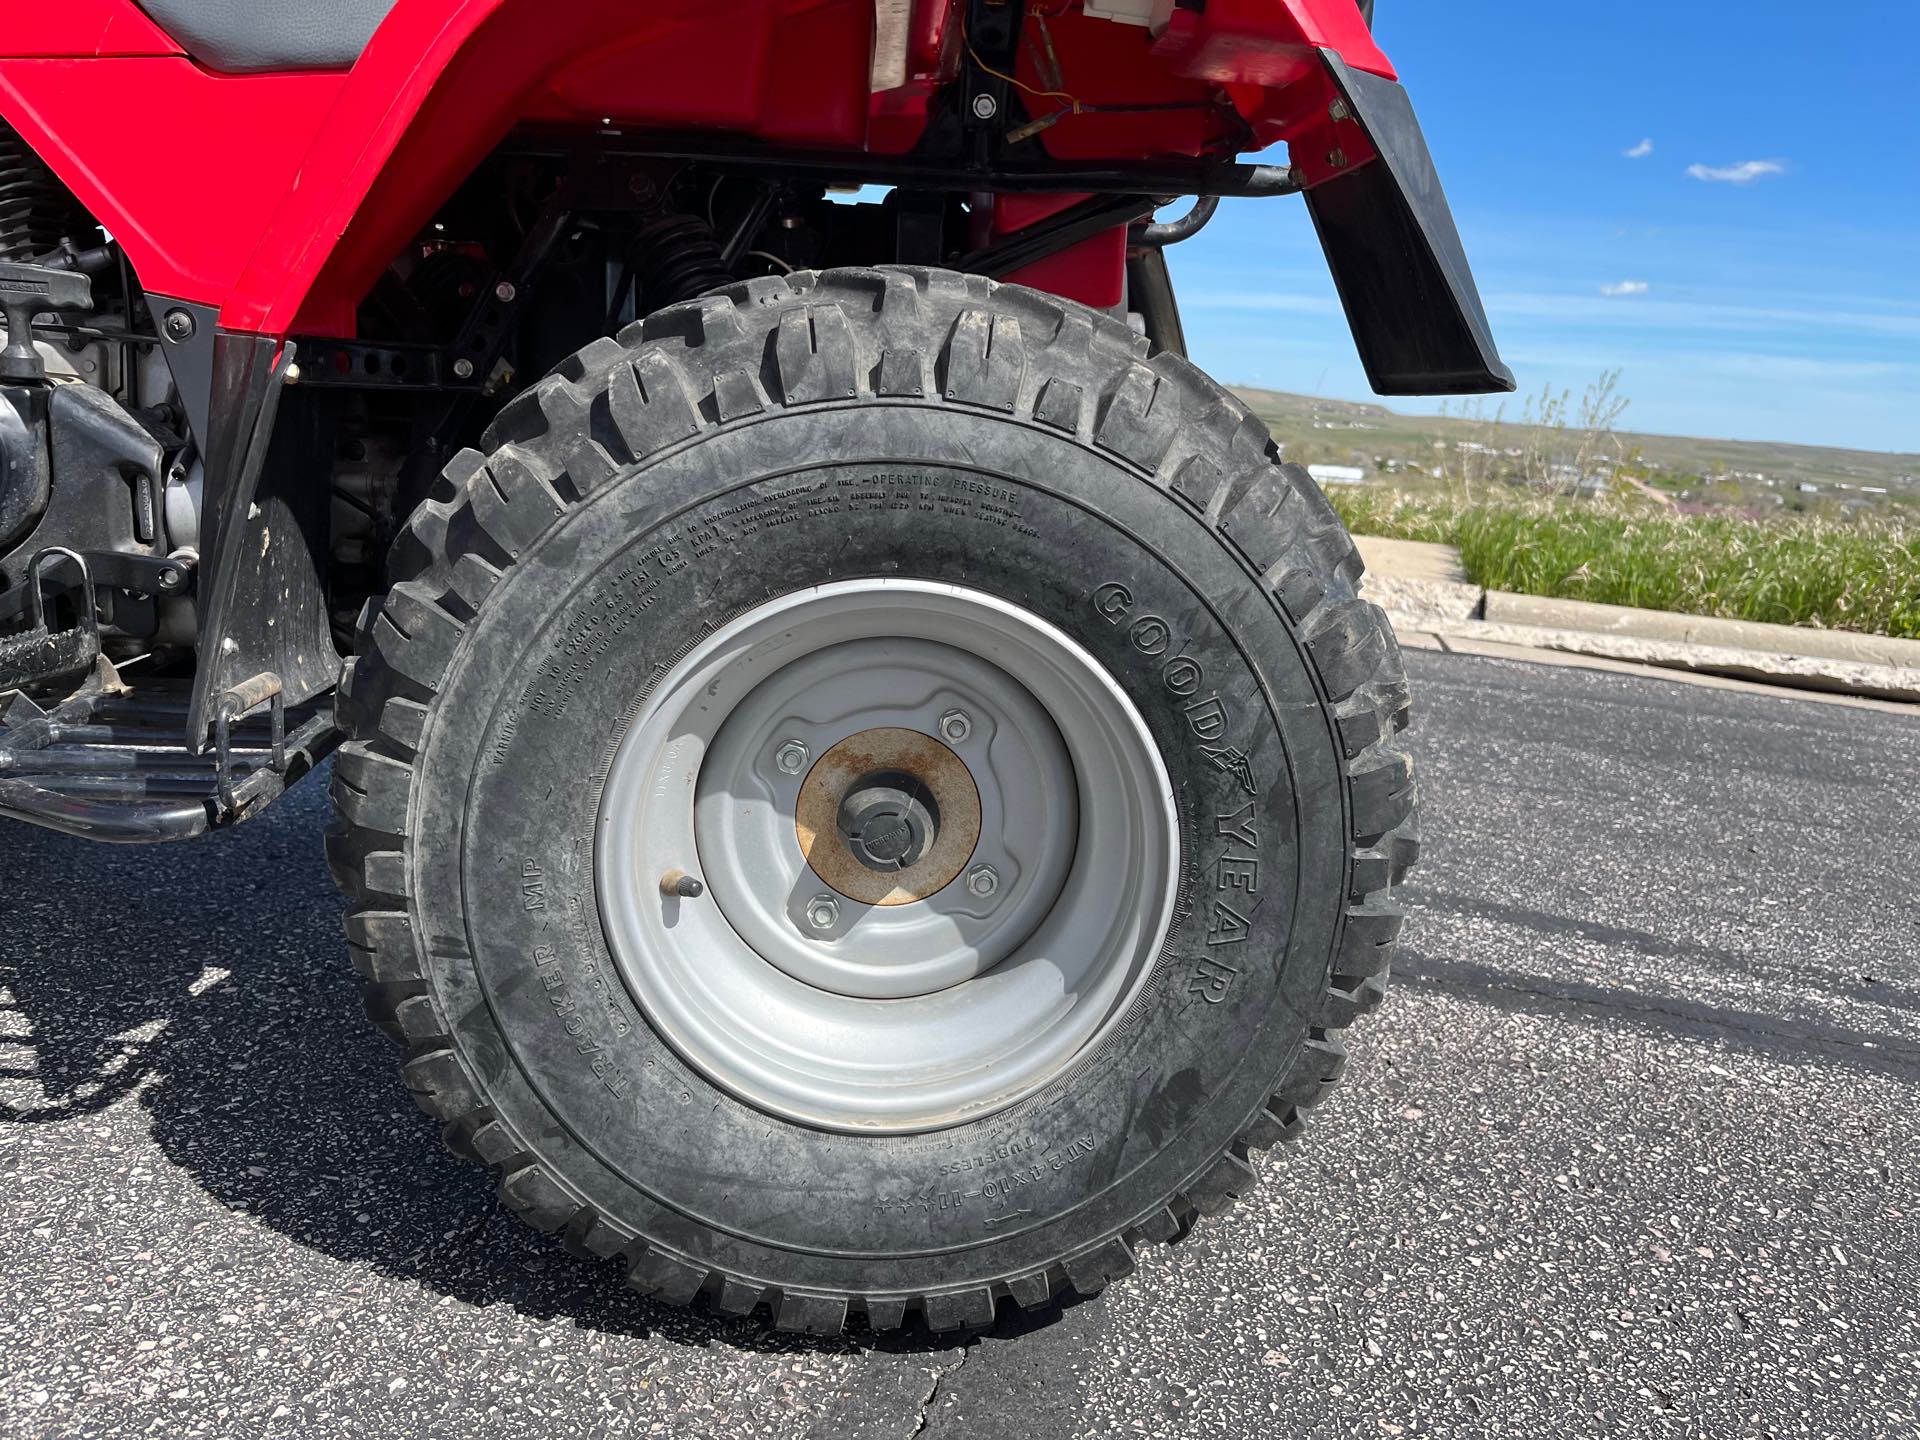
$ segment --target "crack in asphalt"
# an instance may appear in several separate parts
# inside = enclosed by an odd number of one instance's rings
[[[946,1379],[964,1367],[979,1339],[975,1336],[958,1346],[958,1357],[953,1363],[935,1368],[928,1391],[921,1401],[913,1428],[907,1432],[908,1437],[922,1435],[928,1431],[931,1423],[931,1409]]]

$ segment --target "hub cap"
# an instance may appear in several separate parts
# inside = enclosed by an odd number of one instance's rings
[[[938,832],[937,810],[927,785],[908,773],[876,772],[856,783],[842,802],[838,819],[839,839],[857,861],[872,871],[888,874],[911,868],[927,855]]]
[[[1171,919],[1178,840],[1170,787],[1156,748],[1131,704],[1083,648],[1040,618],[981,592],[922,582],[867,579],[824,586],[770,602],[711,635],[653,687],[614,755],[602,796],[595,858],[604,928],[615,964],[650,1020],[686,1061],[743,1101],[821,1128],[905,1132],[940,1128],[998,1110],[1035,1091],[1100,1042],[1143,986]],[[682,870],[706,883],[701,898],[662,893],[662,877]]]

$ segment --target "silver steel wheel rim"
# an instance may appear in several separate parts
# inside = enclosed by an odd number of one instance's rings
[[[739,617],[703,641],[653,687],[616,748],[601,795],[594,856],[601,918],[612,959],[652,1024],[686,1062],[741,1100],[794,1121],[841,1131],[908,1133],[942,1128],[1000,1110],[1035,1092],[1101,1043],[1144,986],[1172,918],[1178,848],[1176,807],[1160,753],[1132,704],[1085,649],[1039,617],[982,592],[914,580],[843,581],[786,596]],[[937,889],[881,903],[855,898],[822,877],[828,872],[864,894],[865,872],[834,868],[896,830],[890,810],[878,831],[837,833],[810,865],[795,810],[820,804],[820,784],[845,786],[842,821],[883,786],[924,774],[947,785],[949,804],[922,828],[943,862],[899,871]],[[979,803],[975,835],[953,763],[973,781]],[[702,881],[700,896],[670,894],[676,872]],[[939,883],[960,843],[969,848],[951,878]]]

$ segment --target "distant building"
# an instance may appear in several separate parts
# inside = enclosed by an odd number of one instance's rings
[[[1322,486],[1332,484],[1355,485],[1368,483],[1364,470],[1358,467],[1320,464],[1312,464],[1307,467],[1311,477]]]
[[[1606,472],[1584,472],[1574,465],[1561,463],[1552,465],[1549,469],[1549,477],[1557,484],[1567,486],[1577,491],[1589,493],[1601,493],[1610,488],[1613,476]]]

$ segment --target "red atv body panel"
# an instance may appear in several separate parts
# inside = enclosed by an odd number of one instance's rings
[[[201,66],[130,0],[68,0],[11,18],[0,40],[0,111],[124,246],[146,290],[215,308],[229,332],[352,334],[354,309],[376,277],[482,158],[515,126],[534,123],[671,132],[708,131],[821,151],[903,153],[920,137],[928,98],[958,65],[958,9],[942,0],[915,0],[903,85],[870,89],[876,5],[866,0],[398,0],[350,71],[220,75]],[[1284,139],[1311,180],[1367,164],[1373,151],[1358,131],[1338,142],[1327,110],[1339,93],[1322,56],[1389,81],[1395,76],[1351,0],[1212,0],[1204,11],[1176,10],[1162,35],[1084,15],[1031,13],[1047,20],[1085,104],[1194,99],[1225,87],[1261,145]],[[1046,148],[1062,161],[1198,154],[1210,138],[1196,112],[1068,115],[1047,132]],[[1082,258],[1103,271],[1077,298],[1099,300],[1116,272],[1111,244]],[[1027,46],[1018,77],[1035,91],[1046,87],[1039,57]],[[1066,266],[1054,264],[1051,283],[1075,294]]]
[[[115,240],[155,322],[181,429],[203,464],[192,615],[197,662],[184,730],[190,750],[217,745],[217,717],[271,679],[290,707],[323,695],[339,674],[329,612],[329,460],[315,392],[368,379],[435,393],[455,421],[503,374],[423,340],[385,360],[379,307],[365,302],[467,204],[519,222],[510,190],[472,191],[507,142],[581,186],[618,185],[617,203],[580,209],[642,213],[657,199],[650,173],[782,173],[805,185],[897,183],[902,204],[858,207],[899,238],[929,195],[940,204],[928,262],[981,271],[1107,309],[1126,305],[1130,257],[1160,242],[1130,228],[1160,195],[1304,194],[1371,381],[1382,394],[1473,393],[1510,388],[1412,105],[1353,0],[1025,0],[502,0],[61,0],[14,7],[0,31],[0,115]],[[76,831],[147,840],[200,829],[137,808],[127,814],[48,821]],[[530,292],[501,276],[462,324],[507,327]],[[1230,157],[1285,142],[1288,165],[1233,165]],[[355,362],[350,343],[364,312],[372,339]],[[601,333],[598,298],[577,329]],[[557,226],[569,211],[541,201]]]

